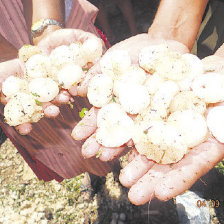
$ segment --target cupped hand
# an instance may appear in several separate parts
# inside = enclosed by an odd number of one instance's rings
[[[67,29],[60,29],[50,33],[41,40],[38,45],[44,54],[49,55],[52,50],[61,45],[68,45],[73,42],[83,42],[89,38],[94,36],[93,34],[85,32],[81,30]],[[23,77],[24,71],[24,63],[18,59],[14,59],[12,60],[0,63],[0,89],[1,97],[0,101],[5,104],[8,101],[1,91],[2,84],[6,78],[13,75]],[[45,117],[52,118],[56,117],[60,112],[58,105],[69,103],[69,101],[74,101],[71,95],[76,95],[77,91],[73,89],[69,90],[71,91],[61,90],[59,94],[52,102],[48,103],[42,103],[43,110]],[[29,133],[32,129],[32,126],[30,123],[20,125],[16,128],[20,134],[25,135]]]
[[[97,123],[96,121],[98,109],[93,107],[81,121],[77,125],[74,129],[72,133],[72,137],[76,140],[82,140],[88,138],[84,144],[82,148],[82,153],[85,158],[93,157],[97,155],[101,161],[109,161],[113,159],[123,152],[126,146],[131,147],[133,145],[131,141],[127,144],[123,146],[115,148],[107,148],[97,143],[95,136],[95,132],[97,128]],[[189,52],[186,46],[176,41],[170,40],[156,39],[152,38],[147,34],[140,34],[120,42],[112,47],[107,51],[103,57],[110,52],[114,50],[124,50],[128,51],[131,58],[132,64],[138,64],[138,60],[139,54],[142,48],[152,45],[156,45],[160,44],[165,43],[169,46],[171,50],[177,51],[181,53],[185,53]],[[87,95],[88,86],[89,82],[93,76],[101,72],[100,63],[98,63],[89,70],[85,79],[77,89],[78,96],[86,97]]]
[[[15,59],[11,60],[0,63],[0,96],[1,94],[0,101],[1,103],[6,104],[8,100],[1,91],[2,85],[2,84],[7,77],[12,76],[14,76],[23,77],[24,73],[24,69],[23,64],[19,59]],[[45,103],[43,104],[42,104],[44,115],[47,117],[53,118],[57,116],[59,113],[59,108],[51,103]],[[16,130],[22,135],[24,135],[29,134],[32,129],[32,125],[29,123],[24,123],[26,124],[22,124],[16,127]]]
[[[162,201],[168,200],[182,193],[190,188],[199,178],[205,174],[224,158],[224,145],[219,142],[211,135],[208,140],[190,150],[190,152],[185,155],[184,158],[177,163],[168,165],[161,165],[149,160],[144,156],[138,154],[136,150],[134,150],[134,158],[131,158],[130,162],[121,172],[119,178],[122,185],[126,187],[130,188],[128,195],[129,199],[133,204],[138,205],[144,204],[150,201],[154,198],[157,198]],[[223,58],[218,54],[206,57],[202,60],[205,70],[223,73],[224,67]],[[223,105],[223,103],[211,105],[208,110],[214,106]]]
[[[205,174],[211,169],[220,161],[224,158],[224,145],[211,138],[209,140],[194,148],[181,160],[177,163],[170,165],[163,165],[157,164],[147,159],[144,156],[138,155],[122,170],[119,177],[121,184],[126,187],[130,188],[128,195],[129,199],[133,204],[138,205],[144,204],[150,201],[155,197],[162,201],[168,200],[182,193],[190,188],[199,178]]]

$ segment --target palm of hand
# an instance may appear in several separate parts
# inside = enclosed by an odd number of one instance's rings
[[[121,171],[120,178],[120,182],[127,187],[131,187],[129,194],[129,198],[131,202],[137,205],[143,204],[156,197],[161,200],[167,200],[183,192],[188,189],[203,175],[216,165],[224,156],[224,145],[211,138],[209,140],[191,150],[182,160],[177,163],[172,165],[164,165],[156,164],[145,157],[137,154],[135,158]],[[85,157],[91,157],[93,156],[102,149],[96,141],[93,133],[97,128],[95,119],[96,118],[97,109],[92,109],[92,115],[87,119],[84,118],[81,122],[86,125],[78,126],[74,129],[76,138],[83,139],[93,134],[86,142],[90,145],[81,151]],[[109,52],[115,49],[125,50],[129,51],[133,63],[138,63],[138,56],[140,49],[151,44],[155,44],[163,42],[165,41],[152,39],[146,34],[141,34],[121,42],[117,44],[107,51]],[[98,159],[105,160],[110,160],[117,156],[121,152],[123,148],[109,149],[103,147],[103,151]],[[181,44],[174,41],[166,41],[174,50],[184,53],[188,52],[187,48]],[[90,72],[85,84],[88,86],[88,83],[92,76],[100,71],[99,65],[96,65]],[[90,120],[93,125],[89,129],[88,125]]]

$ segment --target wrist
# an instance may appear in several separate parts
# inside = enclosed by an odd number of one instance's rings
[[[176,41],[185,46],[188,50],[189,52],[192,48],[194,43],[194,38],[190,38],[190,40],[186,35],[186,38],[183,37],[181,33],[181,36],[175,29],[175,27],[171,27],[170,25],[168,30],[166,26],[163,27],[162,25],[154,23],[154,24],[151,25],[148,30],[148,34],[150,38],[160,40],[171,40]]]
[[[32,37],[32,41],[34,45],[36,45],[49,34],[59,29],[61,29],[61,27],[57,25],[47,25],[45,29],[41,32],[36,34]]]

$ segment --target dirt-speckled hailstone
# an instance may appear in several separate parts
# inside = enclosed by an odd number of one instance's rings
[[[113,79],[120,79],[120,76],[124,73],[125,73],[127,69],[131,66],[131,59],[129,54],[128,51],[122,50],[115,50],[105,54],[105,56],[101,59],[100,63],[102,72],[108,75],[113,77]]]
[[[72,52],[74,60],[74,63],[81,66],[81,67],[85,65],[87,62],[87,60],[83,58],[83,56],[81,50],[82,44],[78,42],[76,43],[69,44],[71,45],[69,47]]]
[[[124,110],[122,108],[120,104],[116,103],[109,103],[101,108],[98,112],[97,117],[97,127],[101,127],[101,125],[104,125],[105,121],[106,120],[110,120],[117,119],[118,116],[122,114],[122,116],[126,114]]]
[[[193,81],[192,86],[191,86],[194,93],[197,96],[203,100],[207,103],[215,103],[224,101],[224,75],[217,73],[207,73],[198,77]]]
[[[187,53],[189,54],[184,54],[183,53],[182,58],[186,59],[186,60],[189,64],[189,70],[187,74],[186,78],[182,79],[183,80],[178,81],[178,85],[179,85],[181,91],[191,90],[190,89],[191,85],[193,80],[194,79],[198,76],[202,75],[204,71],[203,64],[201,60],[195,55],[191,54]]]
[[[29,89],[31,93],[38,101],[43,102],[49,102],[55,98],[58,94],[59,93],[59,89],[57,83],[51,79],[49,78],[38,78],[31,80],[31,82],[29,84]]]
[[[111,77],[104,74],[98,74],[94,76],[90,81],[88,88],[87,96],[89,101],[93,106],[97,107],[101,107],[108,103],[109,103],[112,98],[113,82],[112,78]]]
[[[151,95],[156,93],[156,92],[160,86],[164,81],[162,78],[155,73],[152,75],[147,76],[146,83],[145,81],[144,87],[145,85],[148,91],[150,95],[151,93]]]
[[[183,140],[183,138],[180,134],[180,130],[177,128],[162,121],[155,121],[148,124],[148,128],[140,133],[141,134],[137,133],[137,137],[133,138],[135,143],[136,148],[139,153],[145,155],[148,159],[152,159],[158,163],[165,164],[175,163],[179,161],[185,155],[187,151],[187,147]]]
[[[72,63],[68,64],[66,64],[58,73],[58,79],[59,83],[62,87],[66,89],[70,89],[71,88],[73,84],[77,84],[81,82],[82,78],[84,77],[84,73],[81,67]]]
[[[168,51],[168,46],[164,44],[160,44],[162,45],[154,45],[146,47],[142,49],[139,55],[139,63],[140,67],[141,67],[146,71],[150,73],[154,73],[155,71],[154,63],[157,58],[160,57],[161,53]]]
[[[61,68],[64,65],[68,63],[72,63],[74,59],[73,54],[73,53],[69,47],[70,46],[63,45],[56,48],[51,52],[50,57],[51,64],[57,68]]]
[[[198,145],[203,142],[204,142],[207,137],[208,131],[206,121],[204,116],[195,111],[191,110],[186,110],[184,111],[179,111],[172,113],[169,117],[167,121],[172,124],[178,127],[181,131],[184,138],[184,140],[187,146],[191,148]]]
[[[178,53],[176,52],[168,52],[167,54],[163,54],[163,55],[156,59],[155,64],[155,69],[158,75],[162,78],[166,80],[170,80],[177,81],[184,79],[188,76],[190,70],[190,66],[189,62]]]
[[[2,91],[5,96],[10,97],[16,93],[19,92],[27,92],[28,90],[28,83],[27,81],[14,76],[9,76],[2,84]]]
[[[26,75],[31,78],[35,78],[46,77],[49,75],[51,67],[50,61],[48,57],[43,55],[37,54],[36,54],[29,58],[25,64],[26,68]]]
[[[171,81],[166,81],[160,85],[157,91],[153,97],[151,103],[152,108],[156,109],[163,108],[168,108],[171,102],[175,95],[179,92],[179,88],[177,84],[175,82]]]
[[[98,128],[96,132],[96,139],[98,143],[106,147],[118,147],[124,144],[130,140],[132,136],[134,124],[133,120],[124,112],[120,106],[120,105],[113,103],[103,106],[100,110],[97,117],[97,122]]]
[[[11,126],[15,126],[28,122],[37,122],[42,117],[42,113],[41,112],[42,108],[39,106],[37,106],[35,101],[33,97],[32,96],[25,93],[18,93],[12,97],[8,102],[4,108],[4,114],[6,122]]]
[[[224,110],[224,106],[219,106],[215,107],[210,110],[209,111],[207,117],[207,125],[210,131],[215,138],[222,143],[224,143]]]
[[[41,50],[36,46],[30,45],[23,45],[19,50],[18,54],[20,61],[21,59],[24,63],[25,62],[32,56],[36,54],[41,54]]]
[[[85,41],[84,42],[81,49],[82,51],[81,50],[84,60],[85,58],[87,62],[95,62],[101,57],[103,52],[102,41],[100,38],[95,37],[91,37]]]
[[[176,111],[189,110],[187,109],[193,110],[201,114],[204,114],[206,110],[206,104],[203,100],[199,98],[191,91],[184,91],[179,93],[172,99],[170,106],[170,112],[172,113]]]
[[[146,87],[143,86],[138,84],[128,83],[125,87],[125,88],[120,89],[119,94],[118,94],[121,106],[122,106],[127,113],[134,114],[140,113],[143,109],[147,108],[150,103],[150,96],[148,92]]]

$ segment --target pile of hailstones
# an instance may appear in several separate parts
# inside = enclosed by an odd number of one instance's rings
[[[171,50],[164,44],[146,47],[142,49],[139,55],[139,65],[131,64],[131,60],[127,51],[117,50],[106,53],[101,60],[101,66],[102,74],[98,74],[92,78],[89,84],[87,95],[90,103],[94,106],[100,109],[97,116],[97,122],[96,139],[98,143],[106,147],[120,147],[132,139],[137,150],[141,154],[158,163],[165,164],[175,163],[194,147],[207,140],[210,133],[220,142],[224,142],[224,133],[223,129],[224,121],[224,106],[216,106],[207,113],[207,108],[215,103],[224,101],[224,75],[206,70],[202,62],[197,56],[190,54],[180,54]]]
[[[8,101],[4,108],[5,121],[11,126],[15,126],[29,122],[38,122],[43,116],[43,111],[42,104],[52,101],[59,93],[60,89],[64,89],[69,90],[72,86],[79,85],[85,77],[86,71],[89,63],[94,64],[102,55],[102,40],[93,36],[82,43],[78,42],[70,44],[69,46],[63,45],[54,49],[49,56],[44,55],[38,47],[29,45],[24,45],[19,51],[19,58],[24,62],[25,68],[24,77],[9,76],[2,84],[2,91]]]

